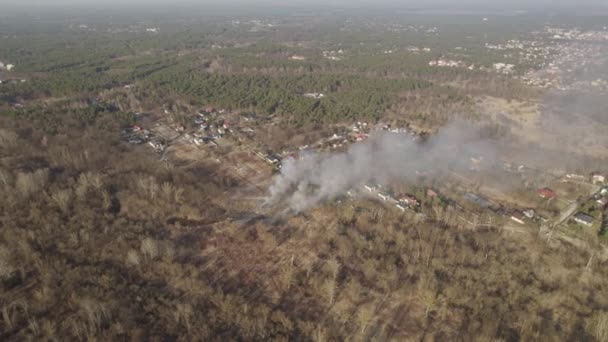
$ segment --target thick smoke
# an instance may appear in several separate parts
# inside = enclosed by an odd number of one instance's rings
[[[483,138],[480,129],[469,125],[460,123],[449,125],[423,142],[408,134],[381,132],[374,133],[368,140],[351,145],[346,152],[338,153],[328,153],[311,154],[298,159],[285,160],[280,174],[276,178],[270,189],[270,196],[268,200],[269,205],[286,204],[292,211],[299,212],[305,210],[325,200],[330,200],[345,194],[349,190],[371,182],[383,184],[389,180],[412,181],[422,174],[432,177],[447,170],[471,168],[471,158],[478,160],[483,159],[485,163],[491,162],[498,152],[497,145],[488,139]]]

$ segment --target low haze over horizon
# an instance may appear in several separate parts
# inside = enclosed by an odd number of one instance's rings
[[[122,1],[114,0],[101,2],[97,0],[61,0],[52,2],[40,0],[25,0],[17,2],[13,0],[0,0],[0,5],[7,6],[24,7],[28,6],[47,7],[74,6],[127,6],[150,5],[163,5],[174,6],[179,5],[202,6],[209,5],[232,6],[236,5],[243,6],[279,6],[283,7],[294,6],[321,6],[344,7],[414,7],[418,8],[443,6],[450,7],[468,7],[475,6],[485,8],[512,8],[519,7],[526,8],[542,6],[570,7],[591,6],[607,6],[606,1],[596,0],[585,0],[577,1],[575,5],[571,1],[561,0],[535,0],[531,1],[517,0],[513,1],[493,0],[488,1],[476,0],[453,1],[449,0],[432,0],[426,1],[422,4],[412,0],[401,1],[391,0],[356,0],[352,1],[340,0],[330,0],[326,1],[314,0],[308,1],[298,0],[289,2],[273,0],[226,0],[222,1],[216,0],[206,0],[202,1],[184,0],[171,1],[161,0],[138,0]]]

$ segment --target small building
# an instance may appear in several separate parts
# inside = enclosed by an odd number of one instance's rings
[[[608,208],[608,197],[603,197],[598,199],[597,199],[596,203],[597,203],[599,207],[603,209],[604,208]]]
[[[524,216],[530,219],[534,219],[536,215],[535,211],[532,209],[526,209],[528,210],[524,210],[523,213]]]
[[[144,141],[142,139],[135,137],[133,137],[128,139],[128,142],[132,144],[142,144]]]
[[[602,174],[598,173],[592,173],[591,175],[591,179],[594,184],[600,183],[604,183],[606,181],[606,177]]]
[[[396,204],[396,208],[397,208],[403,212],[406,210],[406,206],[405,208],[404,206],[400,204]]]
[[[322,93],[304,93],[303,96],[309,98],[318,99],[320,99],[326,96]]]
[[[520,224],[525,224],[525,217],[523,213],[519,211],[514,211],[516,212],[513,212],[510,218],[514,221]]]
[[[268,156],[268,160],[272,163],[277,164],[281,162],[281,157],[280,157],[275,154],[272,154]]]
[[[575,215],[574,216],[574,221],[578,223],[586,226],[590,226],[593,224],[594,220],[595,219],[591,216],[587,214],[580,212]]]
[[[408,194],[404,194],[399,197],[399,203],[409,207],[417,206],[420,204],[418,200],[413,196]]]
[[[537,192],[538,194],[541,198],[552,199],[557,197],[557,195],[552,189],[545,187],[544,188],[538,189]]]
[[[166,147],[166,146],[163,142],[159,141],[150,141],[149,144],[155,151],[160,152],[164,151]]]
[[[437,192],[430,188],[428,188],[426,192],[427,197],[432,198],[438,197],[438,196]]]
[[[566,176],[565,177],[570,180],[581,181],[585,181],[586,178],[582,175],[576,174],[566,174]]]

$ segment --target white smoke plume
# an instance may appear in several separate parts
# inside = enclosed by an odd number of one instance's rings
[[[269,190],[270,194],[267,203],[271,205],[286,205],[295,212],[300,212],[310,208],[324,201],[339,197],[351,189],[372,181],[381,184],[389,180],[414,181],[421,172],[431,177],[449,169],[465,169],[471,166],[471,157],[482,157],[486,163],[493,160],[498,150],[497,145],[492,141],[483,137],[480,128],[461,123],[455,123],[447,126],[424,142],[415,140],[409,135],[397,133],[379,132],[371,136],[368,140],[351,145],[347,151],[339,153],[321,153],[308,155],[299,159],[289,159],[284,162],[280,173]]]

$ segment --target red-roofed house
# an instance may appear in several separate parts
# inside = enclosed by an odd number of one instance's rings
[[[406,205],[411,207],[419,205],[419,201],[413,196],[408,194],[404,194],[406,195],[401,195],[399,198],[399,202]]]
[[[557,197],[557,194],[552,190],[546,187],[544,188],[538,189],[537,192],[541,198],[553,199],[553,198]]]

